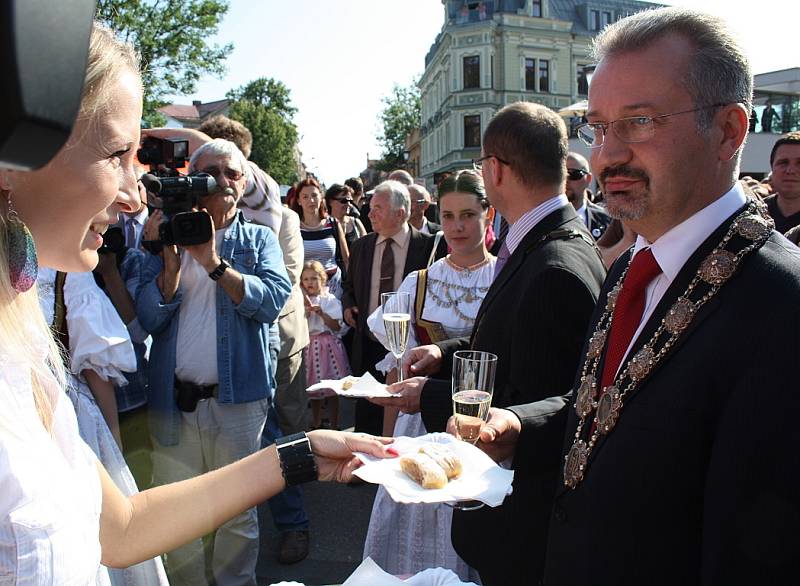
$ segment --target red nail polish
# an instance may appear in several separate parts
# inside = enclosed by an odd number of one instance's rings
[[[400,455],[398,451],[395,449],[391,447],[389,447],[386,449],[387,453],[388,453],[394,456],[398,456]]]

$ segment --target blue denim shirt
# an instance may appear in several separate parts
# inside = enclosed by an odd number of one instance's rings
[[[137,361],[137,372],[123,372],[128,382],[125,386],[115,386],[115,392],[118,412],[122,413],[142,406],[147,403],[147,391],[148,369],[145,340],[147,335],[142,329],[137,317],[127,326],[135,352]],[[139,250],[128,248],[119,267],[120,275],[134,303],[140,284],[142,263],[145,259],[145,254]]]
[[[229,262],[244,277],[244,298],[238,306],[219,286],[216,294],[217,357],[219,378],[218,401],[222,403],[242,403],[272,397],[275,385],[270,363],[269,346],[269,330],[289,297],[291,289],[277,237],[268,228],[247,222],[240,212],[225,233],[219,256]],[[179,311],[182,298],[182,283],[171,303],[165,303],[156,281],[164,265],[160,257],[151,255],[142,265],[142,282],[136,301],[138,318],[141,324],[153,337],[149,367],[149,417],[151,432],[162,445],[176,445],[179,440],[180,413],[175,405],[174,388]]]

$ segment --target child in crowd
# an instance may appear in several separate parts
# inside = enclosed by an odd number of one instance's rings
[[[348,359],[340,337],[345,331],[341,302],[335,296],[328,292],[326,271],[320,261],[306,261],[301,276],[301,286],[305,294],[305,306],[310,338],[310,344],[304,349],[308,387],[324,379],[335,380],[343,378],[351,373]],[[312,398],[312,428],[316,429],[323,425],[321,402],[325,399],[331,429],[338,429],[338,397],[330,391],[322,393]]]

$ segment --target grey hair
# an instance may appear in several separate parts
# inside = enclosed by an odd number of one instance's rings
[[[695,48],[682,84],[692,98],[696,107],[738,103],[743,104],[749,113],[752,107],[753,78],[750,62],[723,19],[694,10],[674,7],[664,7],[640,12],[625,18],[605,28],[594,40],[592,51],[596,63],[609,56],[637,52],[670,34],[684,36]],[[705,133],[710,127],[717,109],[708,107],[695,113],[698,131]]]
[[[225,139],[217,138],[203,144],[192,153],[189,163],[189,172],[197,171],[195,166],[198,159],[204,155],[220,156],[227,157],[233,162],[238,163],[239,167],[243,174],[249,179],[251,174],[247,160],[241,150],[232,142]]]
[[[387,180],[379,184],[375,189],[375,193],[388,193],[390,204],[393,210],[403,209],[406,222],[410,217],[410,195],[407,187],[398,181],[394,180]]]

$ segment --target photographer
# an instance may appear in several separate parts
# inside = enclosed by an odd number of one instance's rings
[[[256,452],[274,389],[268,346],[269,330],[289,296],[290,287],[276,236],[267,228],[246,222],[236,207],[247,182],[247,160],[233,143],[218,138],[196,149],[190,161],[189,172],[203,172],[215,178],[217,188],[199,198],[198,206],[209,213],[214,231],[208,242],[180,247],[165,243],[159,256],[151,255],[144,263],[136,311],[142,324],[153,336],[150,364],[150,422],[154,440],[154,482],[165,484],[192,477],[223,466]],[[215,534],[211,565],[217,584],[254,583],[259,533],[255,507],[223,525]],[[205,584],[205,562],[202,541],[198,539],[166,555],[167,566],[172,583]],[[165,213],[156,209],[145,227],[145,241],[163,240]]]

